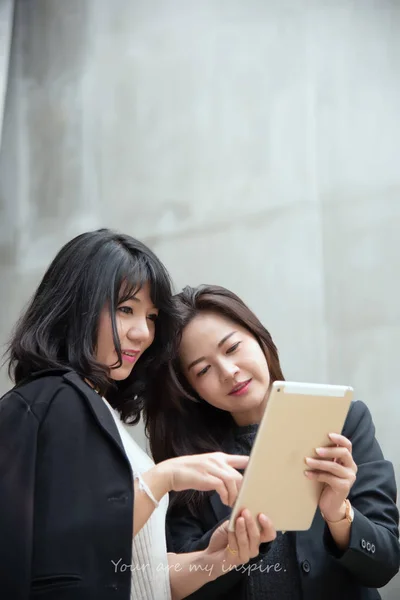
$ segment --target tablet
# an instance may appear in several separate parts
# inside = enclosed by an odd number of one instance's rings
[[[321,446],[333,446],[328,433],[341,433],[343,428],[353,395],[353,388],[344,386],[275,381],[272,386],[268,402],[255,439],[239,493],[231,514],[229,530],[233,532],[236,518],[243,509],[247,508],[256,519],[259,513],[263,513],[270,518],[277,531],[304,531],[310,528],[317,508],[321,492],[324,484],[307,478],[304,473],[307,468],[305,457],[318,457],[314,449]]]

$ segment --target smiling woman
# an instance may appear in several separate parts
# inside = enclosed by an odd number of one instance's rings
[[[268,364],[260,345],[254,336],[244,327],[224,316],[205,311],[197,315],[183,330],[180,351],[182,370],[188,382],[200,397],[214,407],[229,412],[240,426],[250,424],[260,420],[264,410],[270,381]],[[198,354],[203,355],[193,360]]]
[[[376,589],[386,584],[399,570],[399,514],[396,505],[396,484],[392,464],[384,458],[375,436],[375,430],[369,410],[362,401],[352,403],[343,432],[329,432],[332,446],[316,449],[316,457],[304,457],[304,475],[325,483],[310,531],[279,533],[270,544],[261,547],[261,551],[245,569],[236,570],[205,586],[192,596],[198,600],[241,598],[248,600],[276,599],[331,600],[375,600],[381,597]],[[151,448],[156,462],[185,454],[216,451],[250,454],[258,427],[268,401],[272,382],[283,379],[277,349],[268,331],[244,303],[233,292],[218,286],[201,286],[197,288],[186,287],[175,299],[180,318],[175,354],[168,362],[159,379],[160,395],[146,409]],[[172,496],[167,519],[170,549],[178,553],[194,551],[205,547],[216,526],[230,516],[230,509],[212,492],[185,491]],[[236,539],[229,540],[230,551],[241,555]],[[272,571],[264,568],[267,564],[280,566]],[[276,477],[285,477],[285,473],[277,473]]]
[[[121,412],[123,419],[138,423],[145,398],[144,393],[147,369],[155,367],[167,358],[176,320],[176,311],[171,302],[171,284],[168,272],[151,250],[134,238],[106,230],[83,233],[69,242],[61,249],[47,270],[30,304],[17,325],[9,349],[9,373],[19,383],[38,371],[51,368],[71,368],[88,381]],[[140,349],[141,358],[133,373],[132,368],[118,372],[118,366],[122,367],[121,343],[125,344],[133,336],[136,351]],[[156,329],[153,322],[160,314]],[[124,338],[123,342],[119,337],[119,328]],[[130,340],[127,349],[133,347]]]
[[[134,364],[150,346],[154,340],[155,334],[155,323],[159,312],[151,298],[150,284],[146,282],[138,291],[132,290],[129,295],[125,289],[118,302],[115,319],[116,337],[113,331],[113,321],[110,314],[110,309],[108,305],[103,308],[100,315],[97,345],[97,360],[111,368],[111,376],[113,380],[125,380],[130,374]]]
[[[178,315],[172,300],[170,279],[164,266],[149,248],[133,238],[107,230],[83,233],[66,244],[53,260],[14,332],[9,349],[9,371],[16,384],[0,401],[0,596],[11,600],[44,599],[49,600],[128,599],[157,600],[181,599],[220,573],[220,565],[226,560],[228,535],[226,526],[218,528],[206,549],[179,557],[180,569],[171,569],[178,562],[174,553],[166,554],[165,519],[169,492],[195,489],[203,491],[216,490],[224,503],[231,504],[235,501],[242,476],[238,471],[246,466],[249,457],[215,453],[177,457],[156,465],[129,435],[127,423],[137,423],[144,405],[151,399],[159,367],[168,357]],[[260,520],[262,531],[248,518],[251,545],[246,537],[241,549],[252,557],[260,542],[272,539],[275,535],[266,517]],[[203,568],[216,566],[212,576]],[[198,568],[189,578],[189,567]],[[125,565],[124,569],[115,569],[116,564]]]

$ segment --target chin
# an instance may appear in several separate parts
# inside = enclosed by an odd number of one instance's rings
[[[128,371],[129,370],[119,368],[114,370],[115,371],[111,371],[110,378],[114,381],[122,381],[126,379],[131,375],[132,369]]]
[[[264,397],[260,397],[262,398],[245,399],[240,403],[237,404],[237,406],[240,410],[245,411],[249,411],[258,409],[262,404],[264,399]]]

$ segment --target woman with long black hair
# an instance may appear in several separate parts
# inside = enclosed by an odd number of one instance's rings
[[[163,600],[183,598],[205,582],[216,578],[227,555],[228,534],[225,527],[217,529],[206,550],[178,557],[166,552],[165,519],[169,491],[198,490],[216,490],[224,503],[232,505],[236,496],[242,475],[236,470],[245,468],[248,458],[219,452],[164,461],[156,466],[128,433],[128,424],[137,423],[141,412],[151,395],[158,368],[167,358],[177,322],[168,272],[152,251],[134,238],[104,229],[82,234],[65,245],[53,260],[15,330],[9,348],[9,371],[16,384],[0,401],[0,596],[8,600],[44,599],[49,600]],[[244,536],[237,536],[235,541],[249,557],[258,553],[258,543],[274,538],[275,533],[266,519],[261,518],[262,532],[248,516]],[[231,564],[237,564],[237,559],[231,555]]]

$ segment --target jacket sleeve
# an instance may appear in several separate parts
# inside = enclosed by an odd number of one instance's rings
[[[379,588],[387,584],[399,570],[400,558],[399,535],[399,512],[396,505],[397,493],[394,470],[391,462],[385,460],[380,447],[375,437],[375,429],[370,412],[363,402],[357,401],[352,406],[343,433],[352,443],[353,458],[358,467],[356,480],[348,496],[354,510],[354,520],[352,524],[349,545],[344,553],[340,553],[336,546],[327,526],[325,527],[324,540],[327,550],[350,572],[360,585],[375,588]]]
[[[30,593],[32,551],[35,472],[38,420],[24,399],[17,392],[12,391],[0,400],[0,528],[1,535],[0,550],[0,588],[2,597],[17,600],[28,600]]]

